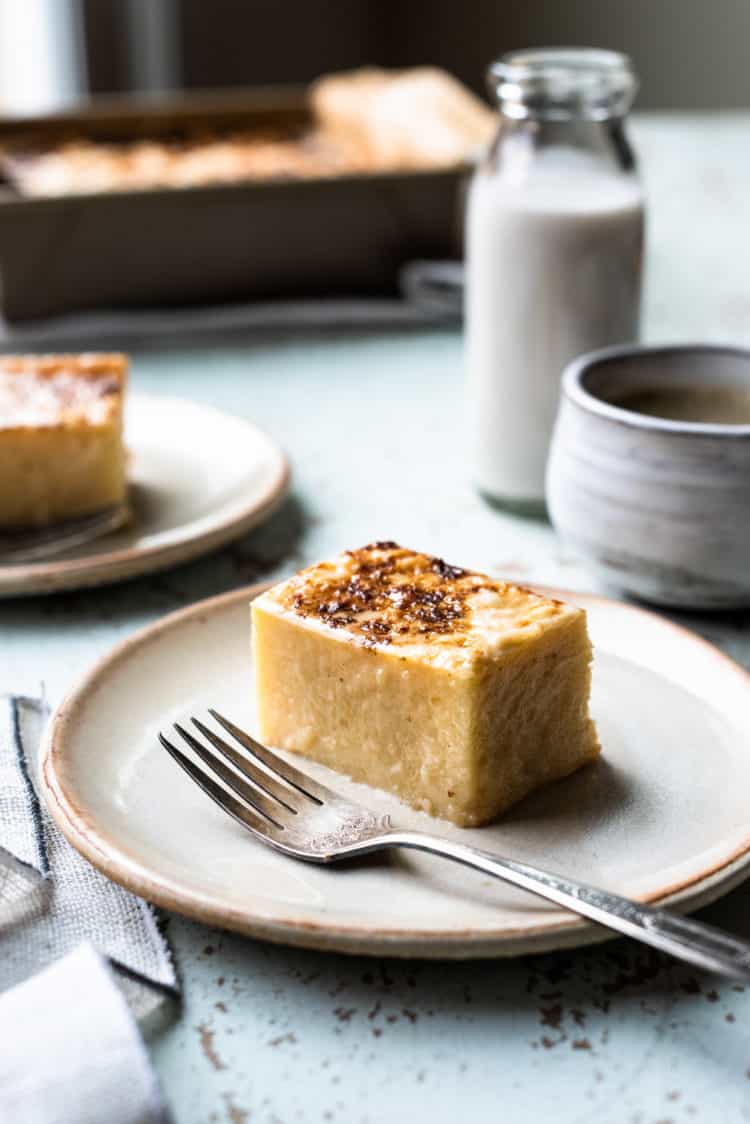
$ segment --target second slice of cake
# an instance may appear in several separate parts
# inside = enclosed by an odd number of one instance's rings
[[[591,649],[583,610],[382,541],[311,567],[261,595],[252,603],[255,679],[261,738],[269,745],[296,751],[365,783],[390,791],[415,807],[465,826],[480,825],[496,816],[540,784],[567,775],[597,756],[600,747],[588,709]]]
[[[125,453],[123,442],[123,399],[127,377],[127,358],[119,354],[13,355],[0,357],[0,528],[23,528],[53,524],[123,503],[126,492]]]

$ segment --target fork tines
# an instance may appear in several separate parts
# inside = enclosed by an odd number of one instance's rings
[[[332,793],[291,765],[214,709],[209,708],[209,714],[242,748],[238,749],[196,717],[190,718],[201,739],[178,722],[173,727],[202,765],[186,754],[160,732],[159,739],[162,745],[191,778],[224,810],[246,827],[266,838],[273,838],[290,827],[295,816],[334,797]]]

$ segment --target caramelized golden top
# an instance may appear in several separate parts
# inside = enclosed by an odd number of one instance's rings
[[[35,152],[9,151],[0,154],[0,165],[21,193],[31,196],[58,196],[74,194],[167,188],[188,188],[202,185],[273,179],[307,179],[372,171],[374,166],[362,143],[350,138],[331,136],[317,129],[299,137],[280,133],[237,133],[181,143],[150,140],[110,144],[82,139]]]
[[[119,413],[127,372],[127,357],[119,354],[82,354],[78,355],[15,355],[0,357],[0,429],[35,428],[85,423],[95,425],[107,422]]]
[[[275,604],[280,610],[312,623],[343,632],[364,646],[408,649],[424,658],[425,648],[431,648],[430,662],[462,662],[473,653],[486,652],[522,640],[551,620],[580,614],[580,610],[540,596],[528,590],[446,563],[442,559],[406,549],[388,541],[374,543],[306,569],[268,592],[259,602]]]

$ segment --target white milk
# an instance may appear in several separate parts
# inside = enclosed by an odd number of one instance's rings
[[[636,338],[638,329],[643,223],[643,198],[637,177],[611,168],[587,153],[559,147],[536,152],[530,169],[527,154],[505,161],[503,174],[479,170],[470,188],[467,217],[467,351],[471,436],[475,482],[485,494],[510,501],[538,501],[543,498],[545,463],[557,407],[560,378],[564,366],[579,353]]]

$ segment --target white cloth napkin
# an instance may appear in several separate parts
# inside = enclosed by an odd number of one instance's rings
[[[166,1124],[168,1118],[143,1043],[124,997],[115,984],[105,961],[86,943],[55,964],[0,996],[0,1015],[3,1043],[0,1052],[0,1120],[13,1124]]]
[[[155,1083],[125,998],[137,1019],[149,1019],[167,998],[179,995],[172,958],[149,905],[103,877],[70,847],[55,826],[37,793],[38,746],[47,711],[39,700],[0,697],[0,994],[0,1121],[16,1124],[85,1124],[94,1120],[111,1124],[149,1123],[167,1118],[154,1098]],[[91,1091],[92,1115],[85,1115],[77,1106],[76,1088]],[[96,1114],[96,1089],[110,1089],[112,1108]],[[119,992],[99,955],[107,956],[119,985]],[[24,1109],[23,1090],[30,1099]]]

